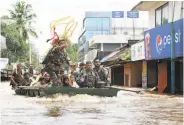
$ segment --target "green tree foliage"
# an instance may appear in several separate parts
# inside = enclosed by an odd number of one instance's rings
[[[69,57],[71,61],[76,63],[77,61],[78,63],[78,44],[73,44],[67,48],[67,52]]]
[[[1,17],[2,22],[1,25],[1,34],[6,37],[6,39],[7,49],[1,51],[1,57],[5,58],[9,58],[10,62],[28,62],[29,60],[29,42],[25,42],[29,40],[29,36],[38,37],[36,32],[32,25],[35,21],[33,20],[36,18],[36,14],[34,12],[33,14],[32,6],[29,4],[24,3],[26,2],[21,1],[17,1],[12,7],[9,11],[9,15],[5,15]],[[32,59],[36,62],[37,62],[36,59],[38,59],[37,54],[33,51],[32,50],[32,54],[35,59]]]
[[[27,4],[23,1],[18,1],[18,3],[17,1],[11,10],[9,10],[10,15],[7,19],[11,20],[17,24],[17,29],[19,32],[22,39],[23,37],[24,41],[25,41],[29,39],[29,35],[34,36],[32,37],[37,37],[37,33],[36,33],[34,28],[32,27],[32,23],[36,22],[33,20],[36,18],[36,14],[32,12],[33,10],[32,11],[32,6],[29,4]]]

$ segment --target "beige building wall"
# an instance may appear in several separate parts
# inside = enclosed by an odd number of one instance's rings
[[[149,29],[155,28],[155,10],[161,6],[167,3],[167,1],[163,2],[159,1],[151,8],[150,9],[149,11],[148,9],[149,13]],[[182,4],[182,1],[175,1],[175,6],[174,17],[174,21],[178,20],[184,17],[184,13],[183,12],[184,10],[182,10],[182,5],[184,8],[184,1]],[[173,1],[169,1],[168,3],[169,9],[169,22],[173,21],[172,20],[173,5]]]
[[[124,65],[124,86],[130,86],[131,80],[131,63],[128,63]]]
[[[128,63],[124,65],[124,86],[135,87],[139,84],[142,84],[142,61],[138,61],[140,62],[134,62]]]
[[[132,78],[130,79],[132,79],[131,84],[132,87],[136,87],[138,84],[142,84],[142,61],[138,61],[140,62],[132,62],[132,76],[131,74]]]

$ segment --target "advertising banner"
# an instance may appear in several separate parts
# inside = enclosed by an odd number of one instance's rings
[[[7,64],[8,64],[9,60],[8,58],[0,58],[0,70],[3,69],[5,69]]]
[[[131,46],[131,59],[132,61],[143,60],[145,59],[145,52],[144,41],[143,41],[139,43],[137,43]]]
[[[172,40],[174,43],[175,53],[175,57],[182,57],[183,55],[183,19],[181,19],[179,20],[174,22],[173,26],[174,28],[174,36],[172,39],[172,27],[171,23],[163,25],[164,26],[157,27],[150,30],[146,31],[144,35],[145,49],[146,60],[159,59],[170,58],[171,56],[171,44]]]
[[[143,61],[142,70],[142,88],[147,89],[147,62],[145,61]]]

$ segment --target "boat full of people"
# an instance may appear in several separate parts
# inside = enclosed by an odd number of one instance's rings
[[[101,96],[116,96],[119,89],[111,87],[109,78],[108,71],[105,67],[103,67],[98,59],[97,58],[94,62],[88,61],[85,63],[81,63],[80,62],[79,67],[75,64],[71,62],[68,63],[70,68],[68,69],[70,69],[66,74],[66,70],[63,66],[62,63],[58,61],[59,65],[55,62],[56,63],[52,63],[55,61],[54,58],[50,58],[46,57],[46,63],[44,69],[41,70],[40,74],[35,75],[32,70],[34,69],[33,65],[31,65],[29,70],[27,71],[29,72],[23,72],[21,64],[18,64],[16,69],[13,71],[10,84],[14,89],[16,94],[21,95],[32,96],[30,97],[38,96],[42,96],[54,94],[58,93],[65,94],[73,95],[74,94],[85,94]],[[60,59],[68,59],[63,57]],[[93,67],[94,64],[94,69]]]

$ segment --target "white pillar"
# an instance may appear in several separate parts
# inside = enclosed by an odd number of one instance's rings
[[[103,43],[101,43],[101,51],[103,51]]]
[[[30,65],[32,61],[31,58],[31,43],[29,43],[30,47],[29,45],[29,57],[30,55],[29,59]]]

